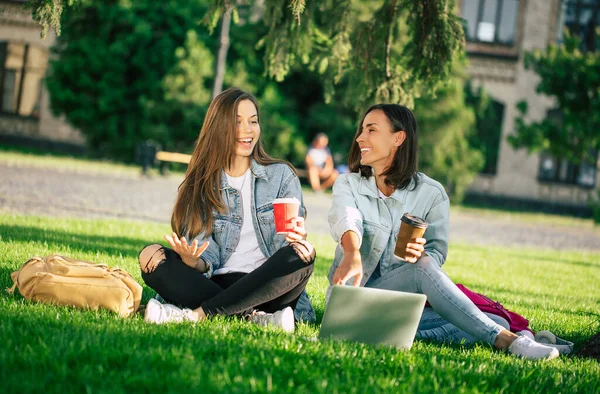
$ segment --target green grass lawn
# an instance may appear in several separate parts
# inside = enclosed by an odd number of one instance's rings
[[[534,362],[517,359],[484,345],[473,347],[449,346],[417,342],[409,352],[360,344],[312,340],[318,335],[318,326],[300,324],[294,336],[231,318],[218,318],[204,323],[158,326],[144,323],[141,315],[125,319],[104,311],[88,311],[30,303],[18,295],[13,296],[1,291],[0,303],[0,393],[123,392],[324,392],[328,393],[407,392],[482,392],[537,392],[600,393],[600,366],[596,360],[564,357],[548,362]],[[534,330],[548,329],[580,346],[600,329],[600,253],[559,252],[505,248],[486,248],[452,244],[445,269],[453,279],[502,302],[506,306],[528,317]],[[10,273],[32,256],[56,253],[125,268],[141,283],[136,257],[139,250],[149,242],[160,242],[163,233],[169,230],[168,225],[112,220],[82,220],[0,215],[0,288],[11,287]],[[334,246],[329,236],[312,234],[310,238],[317,248],[316,270],[307,287],[320,319],[323,313],[327,271],[332,261]],[[145,286],[144,302],[155,293]]]

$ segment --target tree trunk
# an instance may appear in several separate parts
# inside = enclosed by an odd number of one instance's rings
[[[220,45],[217,60],[215,67],[215,77],[212,96],[213,98],[222,92],[226,65],[227,54],[230,42],[229,41],[229,35],[231,20],[232,8],[228,6],[223,15],[221,22]]]

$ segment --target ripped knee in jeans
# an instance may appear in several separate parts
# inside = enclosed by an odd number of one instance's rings
[[[159,244],[152,244],[145,247],[139,254],[138,258],[142,272],[146,273],[150,273],[154,271],[160,264],[166,260],[165,250],[163,246]]]
[[[291,243],[290,245],[298,256],[304,263],[309,264],[314,261],[316,256],[316,252],[313,246],[308,241],[304,240],[299,240],[301,241],[296,241]]]

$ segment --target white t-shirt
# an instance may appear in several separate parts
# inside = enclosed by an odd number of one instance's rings
[[[378,189],[378,194],[379,198],[380,198],[384,200],[388,199],[389,197],[385,195],[382,191]]]
[[[226,174],[229,185],[236,189],[240,192],[242,203],[243,217],[240,240],[235,250],[222,267],[214,271],[213,275],[226,274],[224,273],[239,272],[248,273],[254,270],[260,266],[267,260],[260,249],[252,221],[251,210],[251,173],[249,168],[245,174],[239,177],[232,177]]]
[[[314,165],[320,168],[324,168],[328,157],[330,154],[330,152],[328,148],[323,149],[311,148],[310,148],[308,152],[308,156],[313,160]]]

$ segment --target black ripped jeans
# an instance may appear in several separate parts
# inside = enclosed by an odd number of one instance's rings
[[[167,302],[187,308],[195,309],[201,306],[206,315],[244,315],[256,310],[272,313],[288,306],[294,308],[313,271],[315,257],[313,253],[308,263],[304,262],[296,253],[293,247],[288,245],[280,249],[255,270],[249,273],[228,273],[207,278],[204,274],[186,265],[175,251],[169,248],[163,247],[166,258],[150,273],[142,272],[142,277],[146,284],[162,296]]]

